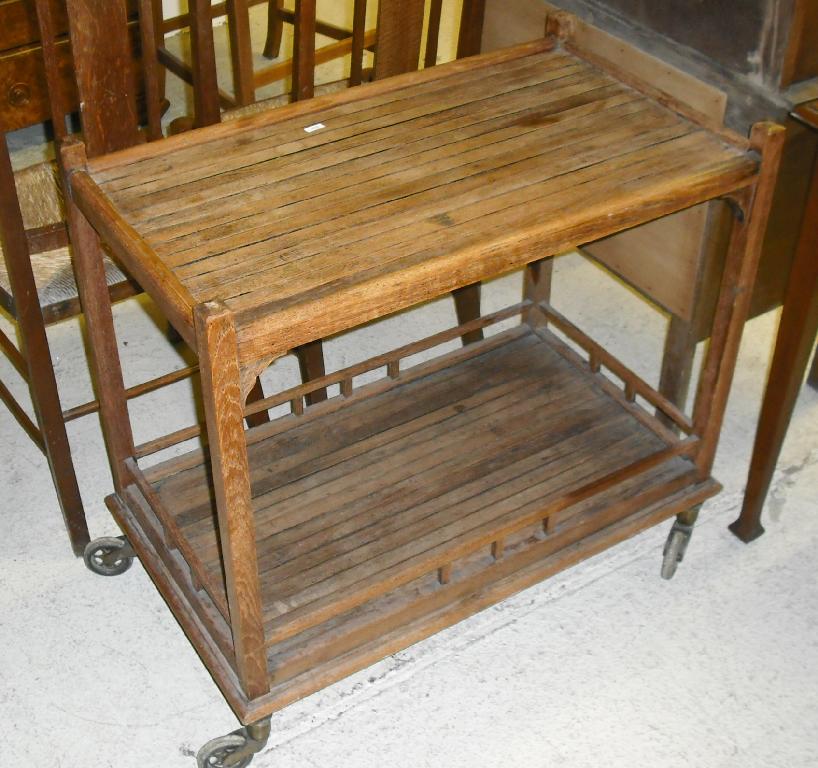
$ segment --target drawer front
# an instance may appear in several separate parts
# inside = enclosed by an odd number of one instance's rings
[[[34,0],[0,0],[0,53],[39,42],[40,35],[38,27]],[[51,0],[52,17],[57,35],[66,35],[68,28],[65,0]],[[129,18],[137,18],[137,0],[127,0]]]
[[[0,131],[11,131],[45,121],[51,117],[41,48],[37,43],[10,51],[0,51]],[[59,86],[69,112],[78,108],[78,98],[68,40],[64,38],[57,43],[60,82]],[[130,27],[135,55],[133,61],[134,77],[138,84],[137,92],[142,93],[141,74],[136,54],[139,49],[138,24],[132,20]],[[19,0],[15,0],[14,5],[29,5]]]
[[[0,53],[32,44],[39,41],[39,33],[34,0],[0,0]],[[64,0],[51,0],[53,19],[59,35],[64,35],[67,30],[67,21]]]
[[[29,47],[10,53],[0,54],[0,130],[11,131],[41,122],[50,118],[50,112],[41,47]],[[57,45],[58,53],[61,91],[67,100],[68,108],[72,110],[77,107],[78,99],[70,56],[70,45],[64,40]]]

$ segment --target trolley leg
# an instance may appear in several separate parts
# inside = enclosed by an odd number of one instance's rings
[[[258,722],[241,728],[225,736],[216,738],[206,743],[199,751],[197,755],[197,762],[198,768],[244,768],[249,765],[255,755],[265,747],[269,738],[271,727],[271,718],[269,717]]]
[[[668,580],[673,577],[679,564],[683,561],[685,553],[691,539],[694,526],[700,510],[700,505],[683,513],[679,514],[674,522],[664,547],[661,574],[662,578]]]

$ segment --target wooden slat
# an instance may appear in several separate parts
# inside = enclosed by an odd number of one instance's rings
[[[237,678],[233,664],[223,653],[211,635],[210,629],[201,620],[197,612],[189,602],[188,596],[172,576],[137,519],[127,498],[112,496],[106,500],[110,510],[137,553],[139,559],[150,575],[154,583],[207,666],[208,670],[231,705],[241,714],[247,713],[248,701]]]
[[[546,51],[491,65],[483,77],[459,68],[440,80],[421,81],[396,97],[340,101],[320,117],[326,128],[306,136],[298,123],[256,125],[234,151],[225,151],[216,165],[203,165],[202,154],[180,149],[179,165],[172,168],[163,157],[97,175],[103,191],[197,302],[219,297],[238,314],[241,360],[294,347],[458,286],[520,265],[536,247],[547,253],[619,230],[748,182],[758,165],[751,158],[578,59]],[[392,275],[424,271],[408,293]]]
[[[367,32],[365,28],[367,12],[367,0],[354,0],[353,13],[353,25],[351,37],[351,58],[349,83],[351,87],[359,86],[363,79],[363,62],[364,50],[367,46],[366,37]]]
[[[340,277],[328,274],[323,285],[316,285],[311,274],[305,275],[308,288],[301,301],[294,296],[274,301],[271,274],[265,274],[257,294],[245,284],[242,294],[229,302],[238,311],[243,328],[240,343],[243,360],[293,346],[316,336],[325,335],[411,305],[453,289],[522,266],[533,253],[560,253],[588,240],[604,236],[745,185],[752,179],[756,164],[729,158],[695,172],[682,158],[688,149],[706,154],[708,138],[700,135],[697,140],[676,139],[665,152],[650,153],[627,170],[628,182],[618,185],[611,180],[627,173],[614,161],[608,162],[609,174],[601,162],[591,173],[601,180],[596,186],[578,185],[565,192],[550,217],[543,198],[558,202],[556,189],[543,196],[516,194],[479,201],[464,211],[462,217],[435,215],[415,225],[427,231],[408,241],[409,231],[394,244],[395,232],[388,232],[382,250],[360,250],[356,260],[357,274]],[[286,281],[288,293],[301,281]],[[318,316],[320,325],[304,325]],[[400,272],[402,281],[396,282],[390,276]],[[560,221],[556,214],[568,214]]]
[[[612,400],[591,376],[578,373],[536,337],[513,331],[509,343],[471,359],[480,378],[451,379],[455,368],[346,407],[334,418],[332,434],[325,434],[320,417],[302,427],[293,427],[268,441],[249,444],[254,511],[268,642],[276,642],[427,571],[431,573],[462,556],[513,534],[518,529],[564,510],[678,456],[692,453],[696,445],[675,441],[672,446],[638,422],[624,405]],[[213,579],[220,573],[218,544],[213,530],[212,505],[200,469],[190,469],[161,481],[157,491]],[[486,442],[485,433],[502,425],[503,429]],[[271,456],[284,457],[275,462],[276,473],[269,472]],[[373,464],[382,468],[377,477],[370,476]],[[456,393],[447,410],[440,409]]]
[[[127,388],[125,394],[127,399],[133,399],[179,381],[189,378],[198,371],[198,366],[191,366],[161,376],[144,383]],[[99,400],[93,400],[67,410],[63,414],[64,421],[70,421],[95,412],[99,410]]]
[[[622,364],[611,354],[557,311],[545,300],[537,305],[550,321],[570,338],[592,354],[597,362],[605,365],[613,373],[622,379],[626,387],[626,396],[631,402],[637,393],[668,416],[683,430],[688,434],[693,433],[693,425],[690,419],[676,406],[659,393],[640,377]]]
[[[392,141],[398,131],[391,127],[368,132],[370,140],[365,146],[353,139],[338,141],[339,162],[328,166],[316,149],[291,160],[262,165],[257,172],[225,174],[224,187],[212,190],[217,199],[240,194],[247,206],[247,218],[232,224],[240,246],[246,233],[269,231],[273,223],[268,211],[266,222],[261,202],[273,189],[281,198],[281,207],[297,205],[300,213],[328,200],[328,194],[340,198],[348,188],[350,176],[360,183],[394,176],[394,190],[412,180],[431,188],[449,178],[459,166],[461,175],[468,175],[481,167],[468,165],[468,161],[510,150],[509,141],[533,147],[532,134],[538,133],[547,147],[560,145],[554,140],[566,131],[578,134],[606,116],[600,113],[613,109],[607,116],[610,121],[632,112],[645,112],[640,103],[623,94],[618,94],[591,77],[569,73],[553,86],[526,88],[505,97],[501,103],[475,118],[450,111],[451,123],[440,125],[433,115],[415,124],[411,139],[398,148]],[[214,219],[212,226],[202,213],[191,211],[192,222],[170,228],[174,220],[168,213],[169,205],[159,193],[151,195],[150,207],[132,213],[126,206],[128,217],[139,224],[171,264],[182,264],[208,252],[192,250],[206,238],[193,232],[196,222],[217,241],[209,253],[222,253],[229,240],[231,218],[217,200],[202,204]],[[538,131],[536,125],[525,124],[564,110],[549,132]],[[363,189],[367,201],[390,202],[373,190]],[[246,187],[237,190],[237,177],[247,174]],[[531,98],[541,102],[539,110],[529,108]],[[311,222],[312,226],[326,226],[329,222],[319,219]],[[293,228],[281,229],[274,234],[289,234]],[[176,256],[192,251],[190,260]],[[434,162],[435,174],[424,174]],[[360,205],[360,215],[365,215],[367,207]],[[348,201],[342,211],[352,211]]]
[[[429,610],[430,603],[442,605],[474,588],[475,583],[491,579],[497,565],[488,561],[485,551],[476,553],[439,569],[438,581],[442,575],[444,585],[454,581],[448,590],[440,590],[433,576],[427,576],[290,639],[278,642],[270,650],[271,667],[278,682],[292,677],[319,663],[349,650],[362,640],[384,634],[394,627],[406,624]],[[504,555],[510,558],[524,557],[534,551],[553,553],[580,539],[604,528],[610,523],[690,486],[691,471],[678,463],[672,463],[666,467],[639,477],[623,484],[620,500],[607,503],[597,499],[577,505],[551,532],[551,539],[546,543],[531,529],[521,532],[520,536],[505,540]]]
[[[558,542],[542,541],[488,571],[484,569],[451,589],[427,592],[403,609],[388,603],[371,617],[370,631],[358,629],[353,620],[350,627],[340,624],[328,639],[321,638],[302,647],[303,654],[283,658],[285,666],[280,684],[273,673],[274,685],[269,695],[250,706],[254,716],[274,711],[359,669],[386,655],[397,651],[571,565],[604,550],[646,528],[700,503],[718,490],[718,485],[712,483],[672,493],[668,482],[662,489],[666,495],[658,501],[650,491],[638,495],[631,504],[618,505],[609,511],[609,520],[617,521],[607,527],[592,520]],[[288,680],[287,673],[307,660],[308,671]],[[273,650],[270,657],[273,665],[278,658]],[[639,510],[640,503],[649,505]]]
[[[355,103],[341,103],[322,112],[321,119],[329,128],[306,135],[303,128],[310,125],[288,122],[248,131],[240,142],[231,137],[213,142],[212,150],[218,162],[206,163],[198,150],[179,149],[170,161],[163,158],[142,161],[127,169],[116,169],[93,175],[112,194],[122,190],[130,190],[122,202],[125,208],[143,209],[141,205],[133,205],[139,197],[150,195],[150,203],[156,205],[155,193],[174,188],[179,197],[185,182],[201,183],[237,169],[253,174],[266,169],[265,164],[297,153],[300,161],[305,150],[335,149],[339,140],[348,139],[347,144],[358,147],[362,142],[362,133],[368,144],[372,138],[372,130],[393,127],[405,137],[405,123],[412,119],[427,117],[455,107],[466,107],[478,97],[483,101],[511,90],[549,81],[557,77],[591,70],[564,57],[552,55],[532,62],[526,59],[515,60],[505,66],[489,67],[479,83],[473,82],[467,74],[453,75],[451,80],[423,83],[399,94],[389,93],[372,98],[367,97],[379,83],[358,91],[346,91],[336,95],[337,100],[351,92],[362,97]],[[340,159],[332,155],[324,159],[324,165],[334,165]],[[275,111],[292,110],[301,105],[291,105]],[[434,99],[429,103],[417,103],[423,97]],[[172,180],[166,176],[171,169],[174,173]],[[571,72],[560,72],[569,67]]]
[[[272,501],[278,498],[270,494],[283,483],[291,483],[319,469],[325,470],[337,467],[345,461],[403,438],[423,428],[455,417],[461,408],[481,404],[507,392],[514,385],[509,385],[502,370],[480,376],[482,356],[490,354],[498,365],[509,361],[525,333],[521,327],[486,340],[469,354],[463,350],[448,354],[433,364],[419,365],[415,376],[407,376],[398,384],[388,379],[366,385],[358,390],[352,399],[338,403],[328,402],[312,409],[297,426],[284,420],[276,430],[275,422],[248,434],[248,450],[252,467],[266,466],[269,440],[280,436],[287,441],[287,455],[277,458],[275,475],[264,472],[252,478],[253,495]],[[211,517],[212,503],[202,459],[198,456],[198,462],[189,468],[178,460],[171,460],[162,467],[153,468],[147,473],[152,482],[162,483],[162,494],[185,499],[185,526]],[[319,444],[315,440],[315,424],[331,414],[339,429],[323,436]],[[421,380],[425,381],[423,388],[415,393],[411,403],[389,395],[397,389],[403,390]],[[411,417],[424,407],[428,411],[421,421]],[[369,409],[377,406],[378,419],[371,419]]]
[[[144,288],[152,291],[152,295],[175,328],[190,346],[194,346],[192,314],[194,303],[188,292],[175,277],[158,259],[134,230],[116,212],[109,199],[105,197],[85,171],[78,171],[70,175],[70,187],[80,210],[105,238],[106,242]]]
[[[195,119],[196,128],[220,123],[220,116],[217,75],[210,0],[190,0],[189,7]]]
[[[253,78],[255,87],[260,88],[264,86],[281,80],[294,73],[297,56],[296,59],[284,61],[254,72]],[[332,61],[354,52],[355,42],[351,37],[321,47],[314,51],[314,65],[318,65]],[[362,33],[361,41],[364,45],[359,46],[362,51],[373,44],[376,38],[376,33],[372,30]]]
[[[310,99],[314,96],[314,82],[316,58],[315,41],[316,13],[316,0],[296,0],[292,73],[292,95],[293,101],[300,101]]]
[[[144,505],[148,507],[163,531],[163,548],[167,550],[178,549],[182,554],[196,583],[205,588],[219,613],[227,624],[225,626],[229,633],[229,612],[223,576],[221,570],[216,578],[211,578],[207,570],[202,567],[202,562],[193,552],[188,541],[183,535],[173,515],[168,513],[161,499],[153,488],[147,481],[134,459],[130,459],[128,463],[137,491],[142,494]]]
[[[8,336],[0,329],[0,349],[6,356],[13,366],[24,380],[28,381],[29,377],[28,367],[25,358]]]
[[[209,633],[227,659],[234,663],[234,652],[229,625],[222,612],[211,602],[209,594],[202,593],[196,585],[195,575],[191,572],[183,556],[172,546],[161,523],[145,498],[141,496],[137,488],[130,486],[124,495],[133,514],[139,521],[143,532],[168,570],[172,572],[175,583],[183,590],[190,604],[203,624],[208,628]]]
[[[132,172],[140,172],[144,165],[160,165],[187,153],[192,156],[200,155],[202,145],[214,142],[225,142],[233,145],[242,143],[248,132],[261,131],[331,108],[354,110],[363,103],[392,100],[406,95],[408,88],[410,92],[421,91],[426,87],[440,88],[442,79],[460,77],[471,78],[485,69],[524,60],[527,56],[553,50],[554,41],[543,39],[512,48],[485,54],[467,61],[453,62],[441,67],[387,79],[371,84],[364,91],[351,89],[305,102],[254,114],[241,119],[211,126],[198,134],[187,133],[168,138],[159,145],[136,147],[95,159],[91,165],[96,178],[119,178]],[[218,156],[224,153],[224,146],[211,148]]]
[[[597,123],[618,117],[623,126],[615,134],[632,139],[630,151],[622,147],[615,150],[586,136],[587,120],[571,121],[544,136],[535,131],[487,131],[489,146],[482,146],[479,140],[447,144],[439,150],[413,156],[384,170],[376,165],[355,177],[389,178],[391,194],[387,197],[379,187],[361,189],[357,201],[349,200],[349,188],[336,186],[331,176],[326,185],[329,191],[298,202],[290,202],[284,190],[285,209],[292,215],[283,228],[281,221],[262,214],[254,227],[218,238],[219,228],[213,228],[214,241],[162,257],[196,292],[208,291],[208,281],[219,281],[224,294],[233,295],[229,269],[239,255],[243,265],[255,264],[256,275],[292,281],[292,273],[299,274],[305,258],[326,259],[329,250],[339,250],[351,244],[381,250],[401,228],[422,222],[440,232],[461,210],[473,204],[506,203],[506,198],[521,189],[550,183],[553,188],[566,189],[566,173],[595,165],[605,158],[622,158],[621,165],[639,158],[638,151],[652,152],[651,147],[660,141],[679,137],[683,130],[626,104],[607,115],[594,116]],[[519,171],[513,179],[509,177],[485,195],[485,175]],[[330,204],[332,213],[317,219],[316,211]],[[556,146],[564,151],[549,158],[548,151]],[[640,134],[633,135],[632,125],[640,124]],[[341,264],[337,266],[348,273],[350,265]],[[253,287],[244,280],[244,292]],[[277,249],[274,256],[268,255],[271,247]],[[292,283],[299,290],[301,283]]]
[[[0,382],[0,399],[6,406],[12,415],[33,442],[42,451],[46,450],[42,434],[37,426],[30,417],[15,399],[11,392],[1,380]]]

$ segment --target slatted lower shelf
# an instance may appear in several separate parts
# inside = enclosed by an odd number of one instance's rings
[[[554,572],[714,494],[719,487],[712,479],[700,483],[678,440],[647,417],[636,418],[633,405],[612,396],[600,379],[560,354],[559,344],[523,326],[451,355],[451,366],[435,363],[385,387],[376,383],[340,408],[333,401],[249,432],[248,441],[264,620],[272,689],[269,696],[246,703],[231,681],[229,646],[225,649],[226,605],[212,490],[206,465],[184,458],[148,472],[142,489],[130,488],[125,499],[112,500],[112,510],[137,546],[149,570],[195,643],[240,716],[250,719],[268,713]],[[188,577],[163,549],[167,543],[191,569]],[[226,660],[214,671],[213,653]]]

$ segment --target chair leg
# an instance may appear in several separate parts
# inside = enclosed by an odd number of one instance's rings
[[[302,381],[307,382],[325,376],[325,368],[322,341],[318,340],[300,346],[295,350],[299,365]],[[327,390],[323,388],[310,393],[305,397],[307,405],[311,405],[327,400]]]
[[[280,55],[283,33],[283,22],[280,12],[283,8],[284,4],[284,0],[269,0],[268,7],[268,21],[267,36],[263,52],[264,57],[268,59],[275,59]]]
[[[314,97],[315,60],[316,46],[315,38],[316,32],[316,0],[296,0],[295,9],[292,75],[292,90],[291,97],[293,101],[301,101]]]
[[[39,318],[20,319],[19,326],[23,349],[28,365],[31,397],[38,424],[42,434],[45,452],[73,552],[77,556],[81,556],[90,539],[83,506],[72,458],[56,382],[53,365],[42,316],[38,311]]]
[[[193,80],[195,127],[202,127],[218,123],[220,119],[220,107],[212,22],[212,14],[209,0],[190,0],[189,7]]]
[[[248,0],[228,0],[227,10],[234,92],[235,97],[239,106],[245,106],[255,102],[255,89],[253,75],[252,47],[250,31],[249,8]]]
[[[462,324],[479,318],[481,314],[481,286],[479,282],[453,291],[453,295],[458,323]],[[482,328],[462,335],[463,345],[470,344],[484,339]]]
[[[659,388],[659,392],[680,408],[684,408],[690,385],[697,340],[691,325],[677,316],[671,316],[665,342]],[[671,429],[678,430],[674,422],[662,412],[657,410],[656,415],[663,424]]]
[[[164,35],[162,31],[162,27],[164,20],[164,16],[162,0],[151,0],[151,4],[153,21],[153,26],[156,48],[164,47]],[[157,62],[156,71],[156,75],[157,89],[163,113],[167,105],[166,92],[166,79],[167,73],[165,67]]]
[[[810,372],[808,376],[808,382],[810,386],[817,390],[818,390],[818,346],[816,346],[813,362]]]
[[[12,166],[4,134],[0,136],[0,229],[3,233],[4,256],[16,307],[22,354],[27,361],[29,386],[36,418],[43,440],[43,447],[52,476],[73,551],[77,556],[81,555],[89,538],[82,502],[72,460],[44,322],[33,275],[23,221],[16,195]]]
[[[464,0],[463,5],[460,30],[458,40],[457,58],[462,58],[480,53],[485,14],[485,0]]]
[[[269,414],[265,411],[245,417],[248,427],[255,427],[270,422]],[[248,396],[247,400],[248,404],[256,402],[264,398],[264,393],[260,378],[257,378]]]

